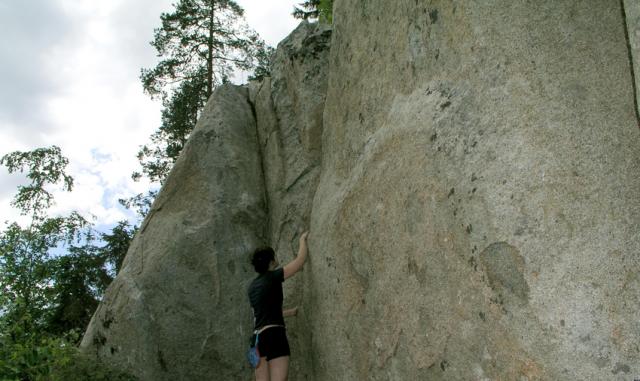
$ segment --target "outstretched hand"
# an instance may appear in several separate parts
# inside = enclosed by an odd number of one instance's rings
[[[305,231],[300,235],[299,240],[299,246],[298,253],[297,257],[283,268],[284,272],[284,279],[287,279],[295,274],[301,270],[306,258],[308,252],[307,243],[308,231]]]

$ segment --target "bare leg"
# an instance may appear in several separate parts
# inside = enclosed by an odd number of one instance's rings
[[[256,381],[270,381],[269,367],[269,363],[267,363],[266,358],[267,357],[261,357],[258,366],[255,370]]]
[[[283,356],[271,360],[268,364],[269,364],[269,369],[270,373],[271,381],[287,381],[288,377],[289,356]]]

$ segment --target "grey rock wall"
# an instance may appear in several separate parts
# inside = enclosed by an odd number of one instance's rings
[[[329,48],[331,30],[329,26],[316,23],[302,22],[287,38],[280,42],[272,62],[272,76],[259,83],[252,83],[249,88],[251,100],[255,108],[264,171],[269,214],[268,219],[268,231],[269,243],[276,251],[279,261],[284,265],[297,254],[299,234],[308,229],[313,197],[319,180],[321,160],[321,142],[324,104],[326,95]],[[300,312],[298,316],[287,320],[288,335],[292,350],[291,378],[295,380],[314,380],[312,362],[307,349],[311,346],[311,335],[308,318],[312,312],[307,308],[312,292],[307,275],[308,271],[304,271],[284,283],[285,308],[297,306]]]
[[[327,99],[324,114],[322,172],[311,215],[311,287],[314,291],[311,324],[315,376],[320,380],[517,380],[628,379],[640,374],[639,273],[640,235],[640,132],[635,119],[632,81],[620,1],[490,1],[475,2],[355,1],[336,2]]]
[[[637,28],[640,9],[634,1],[417,1],[346,0],[335,2],[333,28],[304,22],[280,44],[272,63],[272,77],[241,87],[226,86],[215,93],[128,253],[122,272],[109,288],[83,339],[83,350],[135,371],[144,380],[194,379],[248,380],[252,375],[242,358],[251,324],[245,285],[255,276],[248,263],[250,251],[266,242],[274,247],[282,264],[294,258],[301,229],[310,226],[310,256],[303,272],[285,283],[285,307],[300,306],[299,316],[286,319],[292,351],[290,380],[628,380],[640,376],[640,276],[640,133],[634,101],[633,68],[638,67]]]
[[[251,252],[259,245],[269,244],[275,248],[281,263],[285,264],[296,255],[299,234],[308,227],[312,201],[320,173],[322,118],[326,93],[330,27],[304,22],[280,43],[272,64],[273,76],[245,87],[226,86],[216,91],[208,103],[191,137],[130,248],[121,272],[108,290],[83,339],[82,349],[106,361],[124,366],[144,380],[207,380],[213,373],[222,380],[247,380],[252,373],[243,357],[251,330],[251,314],[246,296],[246,286],[256,276],[249,262]],[[310,289],[303,273],[285,283],[285,308],[299,306],[299,318],[287,319],[292,352],[291,378],[314,380],[312,360],[307,351],[311,337],[303,303],[309,299]]]
[[[209,380],[214,374],[221,380],[246,380],[251,373],[244,354],[252,326],[252,315],[246,300],[246,288],[253,274],[248,255],[257,246],[266,242],[266,203],[255,121],[246,89],[229,85],[216,90],[130,248],[121,271],[108,289],[90,324],[80,346],[84,351],[129,370],[143,380]]]

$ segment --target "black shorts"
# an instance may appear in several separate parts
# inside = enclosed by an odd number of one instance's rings
[[[267,361],[280,357],[286,356],[290,356],[290,349],[286,334],[286,331],[284,327],[272,327],[266,329],[259,334],[258,349],[261,357],[266,357]]]

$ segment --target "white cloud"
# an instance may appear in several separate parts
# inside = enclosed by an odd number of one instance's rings
[[[238,4],[242,6],[245,10],[245,17],[250,27],[257,31],[268,44],[274,47],[299,24],[300,20],[293,19],[292,13],[295,5],[299,4],[303,0],[272,0],[268,1],[260,0],[237,0]]]
[[[0,74],[6,83],[0,89],[0,155],[17,150],[29,150],[42,146],[59,145],[70,162],[68,172],[75,180],[73,193],[56,193],[57,204],[51,212],[63,214],[76,210],[85,215],[94,214],[99,225],[112,225],[125,218],[133,219],[133,213],[124,210],[116,200],[144,192],[149,188],[149,183],[132,181],[129,175],[140,167],[135,156],[140,146],[148,142],[148,137],[160,124],[160,106],[143,93],[139,78],[140,69],[151,67],[156,63],[155,51],[149,44],[153,37],[153,29],[159,26],[161,12],[171,10],[171,0],[138,0],[134,2],[123,0],[98,1],[92,0],[58,0],[47,2],[46,8],[39,3],[15,2],[0,4],[0,30],[5,38],[0,44]],[[299,23],[291,15],[292,7],[300,1],[271,0],[238,0],[245,9],[248,23],[273,47]],[[0,221],[21,219],[8,204],[21,178],[8,175],[0,169]],[[26,19],[41,21],[27,24]]]

